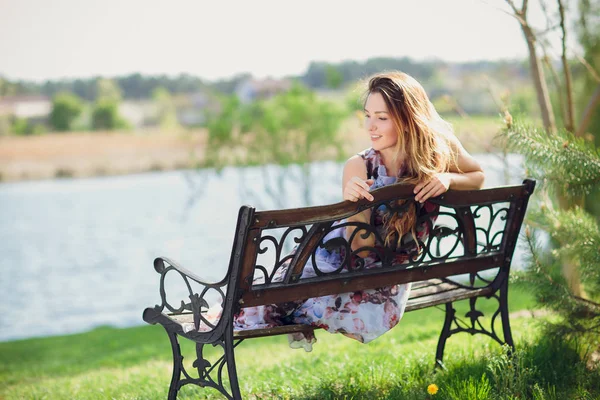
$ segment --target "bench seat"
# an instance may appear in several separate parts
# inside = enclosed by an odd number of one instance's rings
[[[460,300],[477,297],[484,296],[493,292],[492,287],[485,287],[478,289],[474,289],[466,288],[459,284],[448,279],[430,279],[430,280],[413,283],[410,296],[405,309],[405,312],[413,311]],[[309,332],[321,328],[305,325],[286,325],[260,329],[246,330],[234,330],[234,339],[245,339],[277,335],[300,332]],[[182,327],[179,329],[183,332],[183,324],[193,324],[193,313],[185,313],[183,314],[172,314],[168,316]]]

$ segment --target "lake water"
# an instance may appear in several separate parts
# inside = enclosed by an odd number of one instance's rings
[[[141,318],[143,309],[159,302],[159,275],[154,271],[152,263],[156,256],[163,255],[178,261],[187,268],[209,279],[219,280],[227,269],[238,209],[244,203],[260,209],[328,204],[340,200],[341,164],[330,162],[311,165],[311,193],[307,194],[300,190],[301,168],[292,168],[284,175],[279,167],[228,168],[218,173],[212,170],[160,172],[114,177],[40,181],[0,184],[0,341],[32,337],[82,332],[101,325],[124,327],[144,324]],[[501,160],[493,155],[475,155],[486,172],[486,187],[521,183],[523,176],[520,157],[510,156],[511,174],[506,178]],[[265,183],[269,187],[284,187],[284,196],[274,196],[264,191]],[[519,268],[519,257],[515,257],[513,267]]]

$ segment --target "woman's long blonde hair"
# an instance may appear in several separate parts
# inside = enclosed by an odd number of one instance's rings
[[[451,166],[458,169],[456,152],[452,150],[450,138],[454,135],[452,126],[441,118],[430,101],[423,87],[412,77],[405,73],[399,72],[387,72],[374,75],[369,80],[365,98],[372,93],[380,93],[384,99],[398,135],[393,162],[397,163],[400,156],[402,176],[398,177],[398,182],[416,184],[432,178],[436,173],[448,172]],[[400,246],[400,241],[404,234],[410,231],[416,244],[416,203],[413,202],[404,213],[400,215],[394,214],[390,217],[385,219],[384,224],[386,234],[385,244],[395,243]]]

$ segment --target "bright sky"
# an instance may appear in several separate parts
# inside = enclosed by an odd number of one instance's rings
[[[10,79],[39,80],[96,76],[118,76],[131,73],[176,75],[185,72],[207,79],[227,78],[242,72],[249,72],[258,77],[303,74],[311,61],[365,60],[374,56],[409,57],[418,60],[437,58],[450,61],[490,60],[524,58],[527,54],[525,42],[519,26],[515,19],[499,10],[509,10],[505,0],[306,0],[298,1],[274,0],[173,0],[0,0],[0,75]],[[543,22],[540,11],[532,7],[530,19]]]

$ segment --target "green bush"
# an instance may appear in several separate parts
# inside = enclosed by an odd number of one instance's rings
[[[56,95],[53,100],[51,112],[49,118],[50,125],[57,131],[70,131],[73,121],[80,115],[83,108],[82,100],[72,93],[64,92]]]
[[[128,128],[127,124],[119,114],[118,109],[118,103],[108,100],[102,100],[97,102],[92,111],[92,129],[97,130],[110,130]]]

